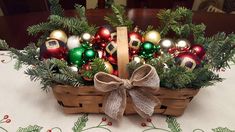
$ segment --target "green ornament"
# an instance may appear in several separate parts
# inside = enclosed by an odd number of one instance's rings
[[[85,48],[83,47],[78,47],[76,48],[75,48],[69,51],[68,55],[69,59],[69,62],[78,66],[79,67],[81,67],[84,63],[83,56],[83,52],[84,54]]]
[[[145,59],[149,59],[153,58],[153,53],[148,53],[144,51],[140,51],[139,55]]]
[[[88,49],[84,51],[84,60],[92,60],[97,56],[97,52],[93,49]]]
[[[147,53],[154,53],[154,47],[155,47],[153,43],[147,41],[147,42],[142,43],[141,46],[141,51],[143,51]]]
[[[155,45],[154,47],[154,51],[157,52],[159,52],[161,48],[161,46],[159,45]]]
[[[89,42],[85,42],[81,44],[83,48],[87,49],[91,48],[90,43]]]

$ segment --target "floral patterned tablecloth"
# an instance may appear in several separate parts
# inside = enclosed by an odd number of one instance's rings
[[[25,67],[18,71],[14,69],[14,60],[9,57],[5,51],[0,51],[0,128],[0,132],[81,132],[79,131],[89,132],[164,132],[235,132],[235,85],[235,66],[232,66],[230,70],[222,71],[219,72],[220,76],[227,79],[222,82],[208,88],[202,88],[197,96],[190,103],[183,116],[175,118],[176,117],[169,117],[157,114],[149,119],[141,119],[138,115],[126,116],[119,122],[115,121],[104,115],[100,114],[78,114],[68,115],[64,114],[53,96],[52,92],[47,93],[41,90],[39,82],[31,82],[28,76],[24,74]]]

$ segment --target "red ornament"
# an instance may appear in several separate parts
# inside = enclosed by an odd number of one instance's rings
[[[106,41],[110,41],[111,39],[111,35],[110,31],[106,28],[104,27],[100,27],[97,32],[95,36],[95,39],[100,39]]]
[[[108,56],[107,59],[111,64],[116,65],[117,65],[117,58],[113,56]]]
[[[118,70],[114,70],[112,74],[116,76],[118,76]]]
[[[129,49],[129,54],[130,52],[131,56],[136,55],[140,52],[139,51],[138,49]]]
[[[86,71],[90,71],[92,69],[91,64],[91,62],[89,62],[85,64],[82,66],[81,72],[82,74]],[[93,79],[94,78],[84,77],[83,75],[83,79],[87,81],[92,81]]]
[[[130,34],[129,32],[128,38],[129,36],[129,40],[128,44],[129,42],[129,47],[132,49],[138,50],[141,44],[142,38],[142,37],[139,33],[135,32],[131,32]]]
[[[130,32],[128,35],[128,36],[130,40],[137,39],[141,41],[142,39],[141,33],[140,35],[138,32]]]
[[[106,59],[107,57],[106,56],[106,52],[103,50],[97,50],[98,56],[98,57],[102,59]]]
[[[59,40],[53,39],[49,39],[51,40],[46,41],[44,45],[43,43],[40,47],[40,59],[44,59],[55,58],[63,60],[67,60],[67,53],[68,51],[66,46],[65,43]]]
[[[181,66],[187,68],[189,70],[193,70],[196,66],[200,65],[200,61],[198,57],[192,53],[188,52],[182,52],[184,53],[179,53],[177,57],[174,59],[176,59],[176,63]]]
[[[192,53],[194,53],[199,59],[203,60],[205,56],[206,53],[204,47],[202,45],[198,44],[193,44],[195,45],[192,45],[190,49]]]

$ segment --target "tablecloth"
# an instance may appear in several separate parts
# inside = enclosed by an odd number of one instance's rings
[[[157,114],[147,120],[145,119],[141,119],[138,115],[126,116],[120,121],[117,122],[102,114],[76,114],[68,115],[63,113],[61,108],[54,97],[52,91],[46,92],[40,89],[41,85],[37,82],[31,82],[28,76],[24,74],[24,70],[28,67],[24,66],[18,71],[14,69],[14,64],[15,60],[10,58],[5,51],[0,51],[0,128],[0,132],[17,132],[15,131],[24,132],[80,132],[78,131],[95,132],[159,132],[163,131],[172,132],[181,132],[179,131],[188,132],[230,132],[230,131],[234,132],[235,128],[235,85],[234,87],[235,79],[235,67],[233,64],[229,70],[219,72],[222,78],[227,78],[222,82],[210,87],[202,88],[196,97],[191,102],[183,115],[179,117],[169,117]]]

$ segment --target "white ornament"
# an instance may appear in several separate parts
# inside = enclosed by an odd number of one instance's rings
[[[78,72],[78,68],[75,66],[70,66],[70,69],[74,72]]]
[[[71,36],[68,38],[67,45],[68,49],[70,50],[77,47],[80,47],[81,43],[80,45],[80,40],[79,36]]]

